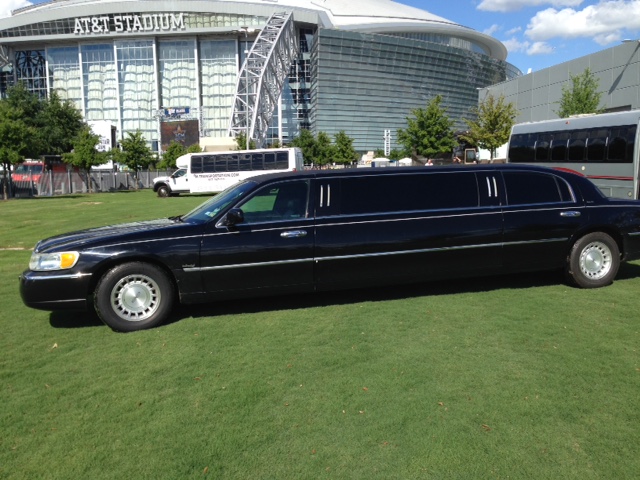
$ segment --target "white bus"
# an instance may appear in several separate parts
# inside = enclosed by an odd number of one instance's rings
[[[233,185],[253,176],[268,173],[274,173],[290,171],[299,171],[303,169],[303,156],[300,148],[280,148],[276,149],[242,150],[218,152],[192,153],[181,156],[176,161],[178,170],[168,177],[159,177],[154,179],[153,189],[161,198],[182,193],[215,193],[220,192]]]
[[[507,161],[511,163],[522,163],[546,166],[575,172],[590,179],[609,197],[638,199],[640,145],[639,136],[640,110],[594,115],[587,115],[537,122],[518,124],[513,127],[509,144]]]

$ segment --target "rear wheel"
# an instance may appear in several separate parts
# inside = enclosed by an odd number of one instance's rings
[[[173,284],[166,273],[157,266],[141,262],[132,262],[116,266],[105,274],[99,281],[94,294],[94,304],[96,312],[103,322],[114,330],[128,332],[154,327],[162,323],[168,316],[174,303],[175,295]]]
[[[581,288],[597,288],[611,284],[617,274],[620,264],[620,254],[618,246],[615,240],[607,234],[602,232],[594,232],[583,237],[576,241],[572,248],[567,261],[567,275],[570,281]]]
[[[157,191],[157,195],[160,197],[168,197],[171,195],[171,191],[170,190],[167,186],[163,185],[159,187]]]

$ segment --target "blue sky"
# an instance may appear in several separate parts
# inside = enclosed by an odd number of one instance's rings
[[[640,39],[640,0],[407,0],[396,1],[422,9],[454,22],[488,34],[503,42],[509,51],[507,60],[525,73],[530,69],[535,71],[619,44],[622,39]],[[45,0],[1,0],[0,17],[8,15],[10,10],[34,3],[43,3]]]

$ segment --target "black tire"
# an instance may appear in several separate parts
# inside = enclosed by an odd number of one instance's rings
[[[169,188],[167,186],[163,185],[157,189],[157,195],[160,197],[165,198],[171,196],[171,192]]]
[[[620,253],[618,245],[612,237],[602,232],[595,232],[586,235],[575,242],[568,257],[566,270],[567,276],[571,283],[582,288],[597,288],[610,285],[616,277],[620,264]]]
[[[98,282],[94,296],[94,304],[96,312],[102,321],[115,331],[128,332],[151,328],[159,325],[169,316],[175,300],[175,292],[173,284],[167,274],[160,268],[151,264],[140,262],[132,262],[119,265],[108,271]]]

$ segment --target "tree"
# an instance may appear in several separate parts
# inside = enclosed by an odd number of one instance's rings
[[[96,148],[100,141],[100,136],[93,133],[87,124],[82,129],[73,140],[73,149],[72,153],[66,153],[62,155],[66,162],[79,168],[85,175],[85,183],[89,192],[92,193],[91,174],[91,167],[106,163],[108,160],[107,152],[99,152]]]
[[[156,161],[156,157],[149,147],[140,130],[138,130],[134,133],[128,132],[127,137],[120,142],[121,146],[121,150],[115,152],[115,158],[117,162],[126,166],[130,169],[134,171],[134,179],[137,190],[138,186],[138,173],[140,169],[147,168]]]
[[[322,167],[323,166],[332,165],[334,156],[335,152],[335,149],[328,134],[324,132],[319,132],[316,138],[315,159],[314,165],[315,164]]]
[[[562,91],[562,96],[559,102],[560,108],[556,113],[561,118],[565,118],[574,115],[582,114],[601,113],[602,109],[599,108],[602,92],[598,92],[599,86],[599,81],[588,68],[581,74],[576,76],[570,75],[570,87],[563,84]]]
[[[468,132],[459,137],[474,146],[491,151],[490,152],[491,161],[495,156],[496,149],[509,141],[510,134],[517,112],[514,105],[510,102],[506,103],[503,94],[496,99],[493,95],[488,95],[478,106],[471,109],[472,114],[476,117],[476,120],[463,119],[469,128]]]
[[[357,153],[353,147],[353,139],[347,135],[343,130],[334,135],[334,162],[340,164],[350,164],[357,161]]]
[[[403,146],[405,155],[410,156],[415,159],[419,156],[430,158],[442,153],[452,152],[456,144],[454,134],[452,129],[453,123],[446,114],[446,109],[441,106],[442,97],[438,95],[431,100],[426,109],[419,108],[411,111],[413,118],[407,117],[407,129],[398,129],[398,143]]]
[[[7,189],[9,182],[8,174],[11,170],[11,166],[22,162],[31,148],[31,140],[36,134],[35,128],[27,124],[23,111],[12,107],[5,98],[0,101],[0,161],[3,167],[2,182],[2,195],[4,200],[7,200],[9,195]]]
[[[311,165],[315,164],[316,154],[316,141],[311,131],[306,129],[302,129],[297,137],[294,138],[291,143],[292,146],[300,148],[302,152],[305,164]]]
[[[87,126],[83,121],[81,113],[71,101],[67,100],[62,101],[56,91],[52,91],[48,99],[42,101],[42,107],[35,121],[38,129],[39,145],[42,150],[38,153],[61,155],[71,151],[74,147],[75,139],[80,135]]]
[[[238,150],[247,150],[246,136],[246,132],[240,132],[236,135],[235,139],[236,145]],[[251,139],[249,141],[249,150],[252,150],[256,148],[255,140]]]
[[[180,143],[176,141],[172,141],[169,145],[166,150],[163,154],[162,159],[159,166],[162,168],[176,168],[176,162],[177,158],[187,153],[187,149]]]

